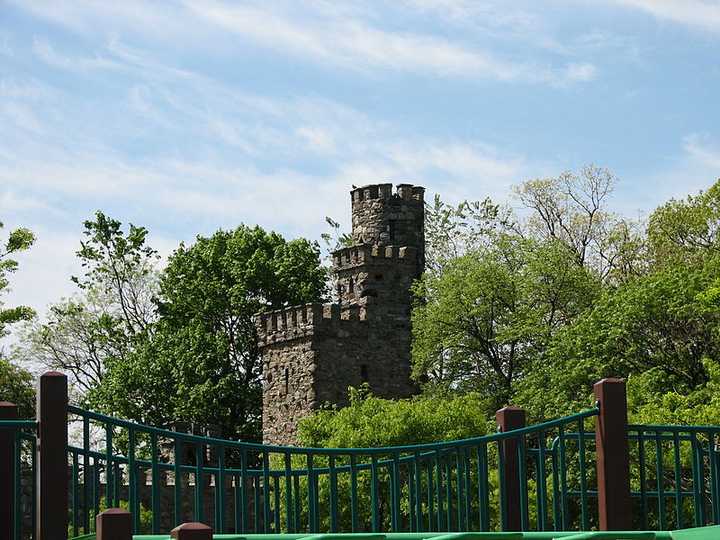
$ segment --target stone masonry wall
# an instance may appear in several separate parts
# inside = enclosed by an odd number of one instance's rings
[[[424,261],[424,207],[422,187],[400,184],[394,193],[391,184],[379,184],[354,189],[351,193],[354,245],[333,253],[333,270],[337,279],[339,304],[310,304],[258,315],[256,321],[263,362],[263,440],[271,444],[295,444],[298,421],[325,404],[346,405],[349,387],[367,383],[375,395],[388,398],[404,398],[417,392],[411,380],[411,284],[422,273]]]

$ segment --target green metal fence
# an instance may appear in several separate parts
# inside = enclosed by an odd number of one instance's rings
[[[630,453],[631,490],[630,494],[633,499],[633,525],[639,530],[665,530],[698,527],[720,523],[720,426],[638,425],[628,425],[627,434]],[[592,432],[585,432],[584,437],[588,448],[594,449],[596,435]],[[591,489],[585,493],[589,498],[597,497],[597,490]],[[578,437],[580,433],[570,433],[566,435],[572,439]],[[579,496],[579,492],[570,490],[569,496]]]
[[[12,526],[17,539],[30,537],[35,527],[35,514],[33,509],[36,493],[36,485],[35,456],[37,449],[36,440],[36,433],[37,423],[33,420],[0,420],[0,430],[7,436],[12,457],[12,470],[8,471],[11,476],[0,480],[10,487],[14,502],[11,513]]]
[[[231,441],[147,426],[62,404],[63,412],[55,420],[70,437],[57,447],[67,455],[67,470],[58,469],[53,478],[68,481],[68,534],[76,536],[93,532],[97,514],[106,508],[123,506],[131,511],[134,533],[158,534],[186,521],[202,521],[212,524],[215,532],[244,534],[401,533],[484,531],[589,531],[601,528],[602,494],[598,481],[602,464],[595,444],[611,448],[595,431],[602,425],[620,426],[621,447],[629,446],[630,482],[633,528],[640,530],[665,530],[720,523],[720,426],[705,427],[628,425],[621,414],[619,425],[600,403],[592,409],[540,424],[463,440],[380,448],[306,448]],[[0,431],[11,444],[14,539],[33,538],[36,515],[33,507],[38,489],[52,500],[52,489],[41,489],[35,478],[39,450],[55,452],[48,441],[38,445],[39,423],[27,420],[0,420]],[[0,482],[0,508],[5,496]]]
[[[71,418],[81,426],[81,444],[67,447],[71,470],[71,526],[73,535],[92,530],[93,516],[104,508],[126,504],[133,514],[135,532],[157,533],[185,520],[213,522],[216,532],[266,533],[387,531],[400,532],[431,531],[483,531],[507,529],[508,511],[507,459],[516,459],[522,529],[529,530],[587,530],[596,519],[589,501],[593,459],[584,438],[585,420],[597,415],[597,408],[543,424],[466,440],[398,447],[357,449],[283,447],[222,440],[150,427],[71,407]],[[516,456],[502,450],[511,442]]]
[[[638,504],[637,512],[641,519],[638,525],[645,528],[666,529],[720,523],[720,426],[634,425],[628,425],[628,436],[631,454],[632,472],[631,481],[632,493]]]

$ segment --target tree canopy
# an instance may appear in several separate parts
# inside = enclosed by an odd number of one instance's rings
[[[88,402],[105,411],[156,425],[189,423],[227,437],[258,438],[261,427],[261,366],[252,316],[259,311],[320,300],[325,292],[325,271],[320,265],[318,246],[302,239],[287,241],[278,234],[242,225],[232,231],[219,231],[209,237],[200,237],[190,246],[182,245],[170,256],[167,267],[160,273],[157,306],[158,319],[148,337],[137,344],[127,356],[110,359],[106,377],[88,393]]]

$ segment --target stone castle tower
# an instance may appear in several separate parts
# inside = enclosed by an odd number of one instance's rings
[[[294,444],[298,420],[325,403],[346,405],[348,387],[367,383],[375,395],[388,398],[401,398],[414,394],[415,388],[410,378],[410,344],[411,283],[422,273],[424,266],[424,188],[407,184],[398,185],[396,191],[390,183],[365,186],[351,190],[353,245],[333,252],[333,267],[340,304],[310,304],[257,315],[256,321],[263,364],[263,439],[266,444]]]

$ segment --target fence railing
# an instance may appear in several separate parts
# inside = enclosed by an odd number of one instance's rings
[[[17,406],[3,401],[0,405],[0,483],[3,487],[0,491],[0,538],[12,538],[30,535],[35,528],[33,506],[35,495],[35,472],[36,435],[37,423],[33,420],[18,419]]]
[[[528,427],[522,409],[510,407],[497,411],[498,432],[465,440],[380,448],[301,448],[224,440],[147,426],[67,405],[67,381],[55,374],[40,382],[38,421],[0,420],[0,466],[14,468],[13,493],[0,487],[0,511],[8,500],[14,514],[7,538],[43,538],[41,528],[59,525],[74,537],[94,531],[96,517],[106,508],[125,507],[130,511],[134,533],[160,533],[188,520],[209,523],[216,532],[261,533],[370,532],[554,531],[684,527],[719,522],[718,445],[720,427],[628,426],[623,381],[605,380],[596,385],[596,408]],[[54,523],[46,519],[47,512],[62,518]]]

